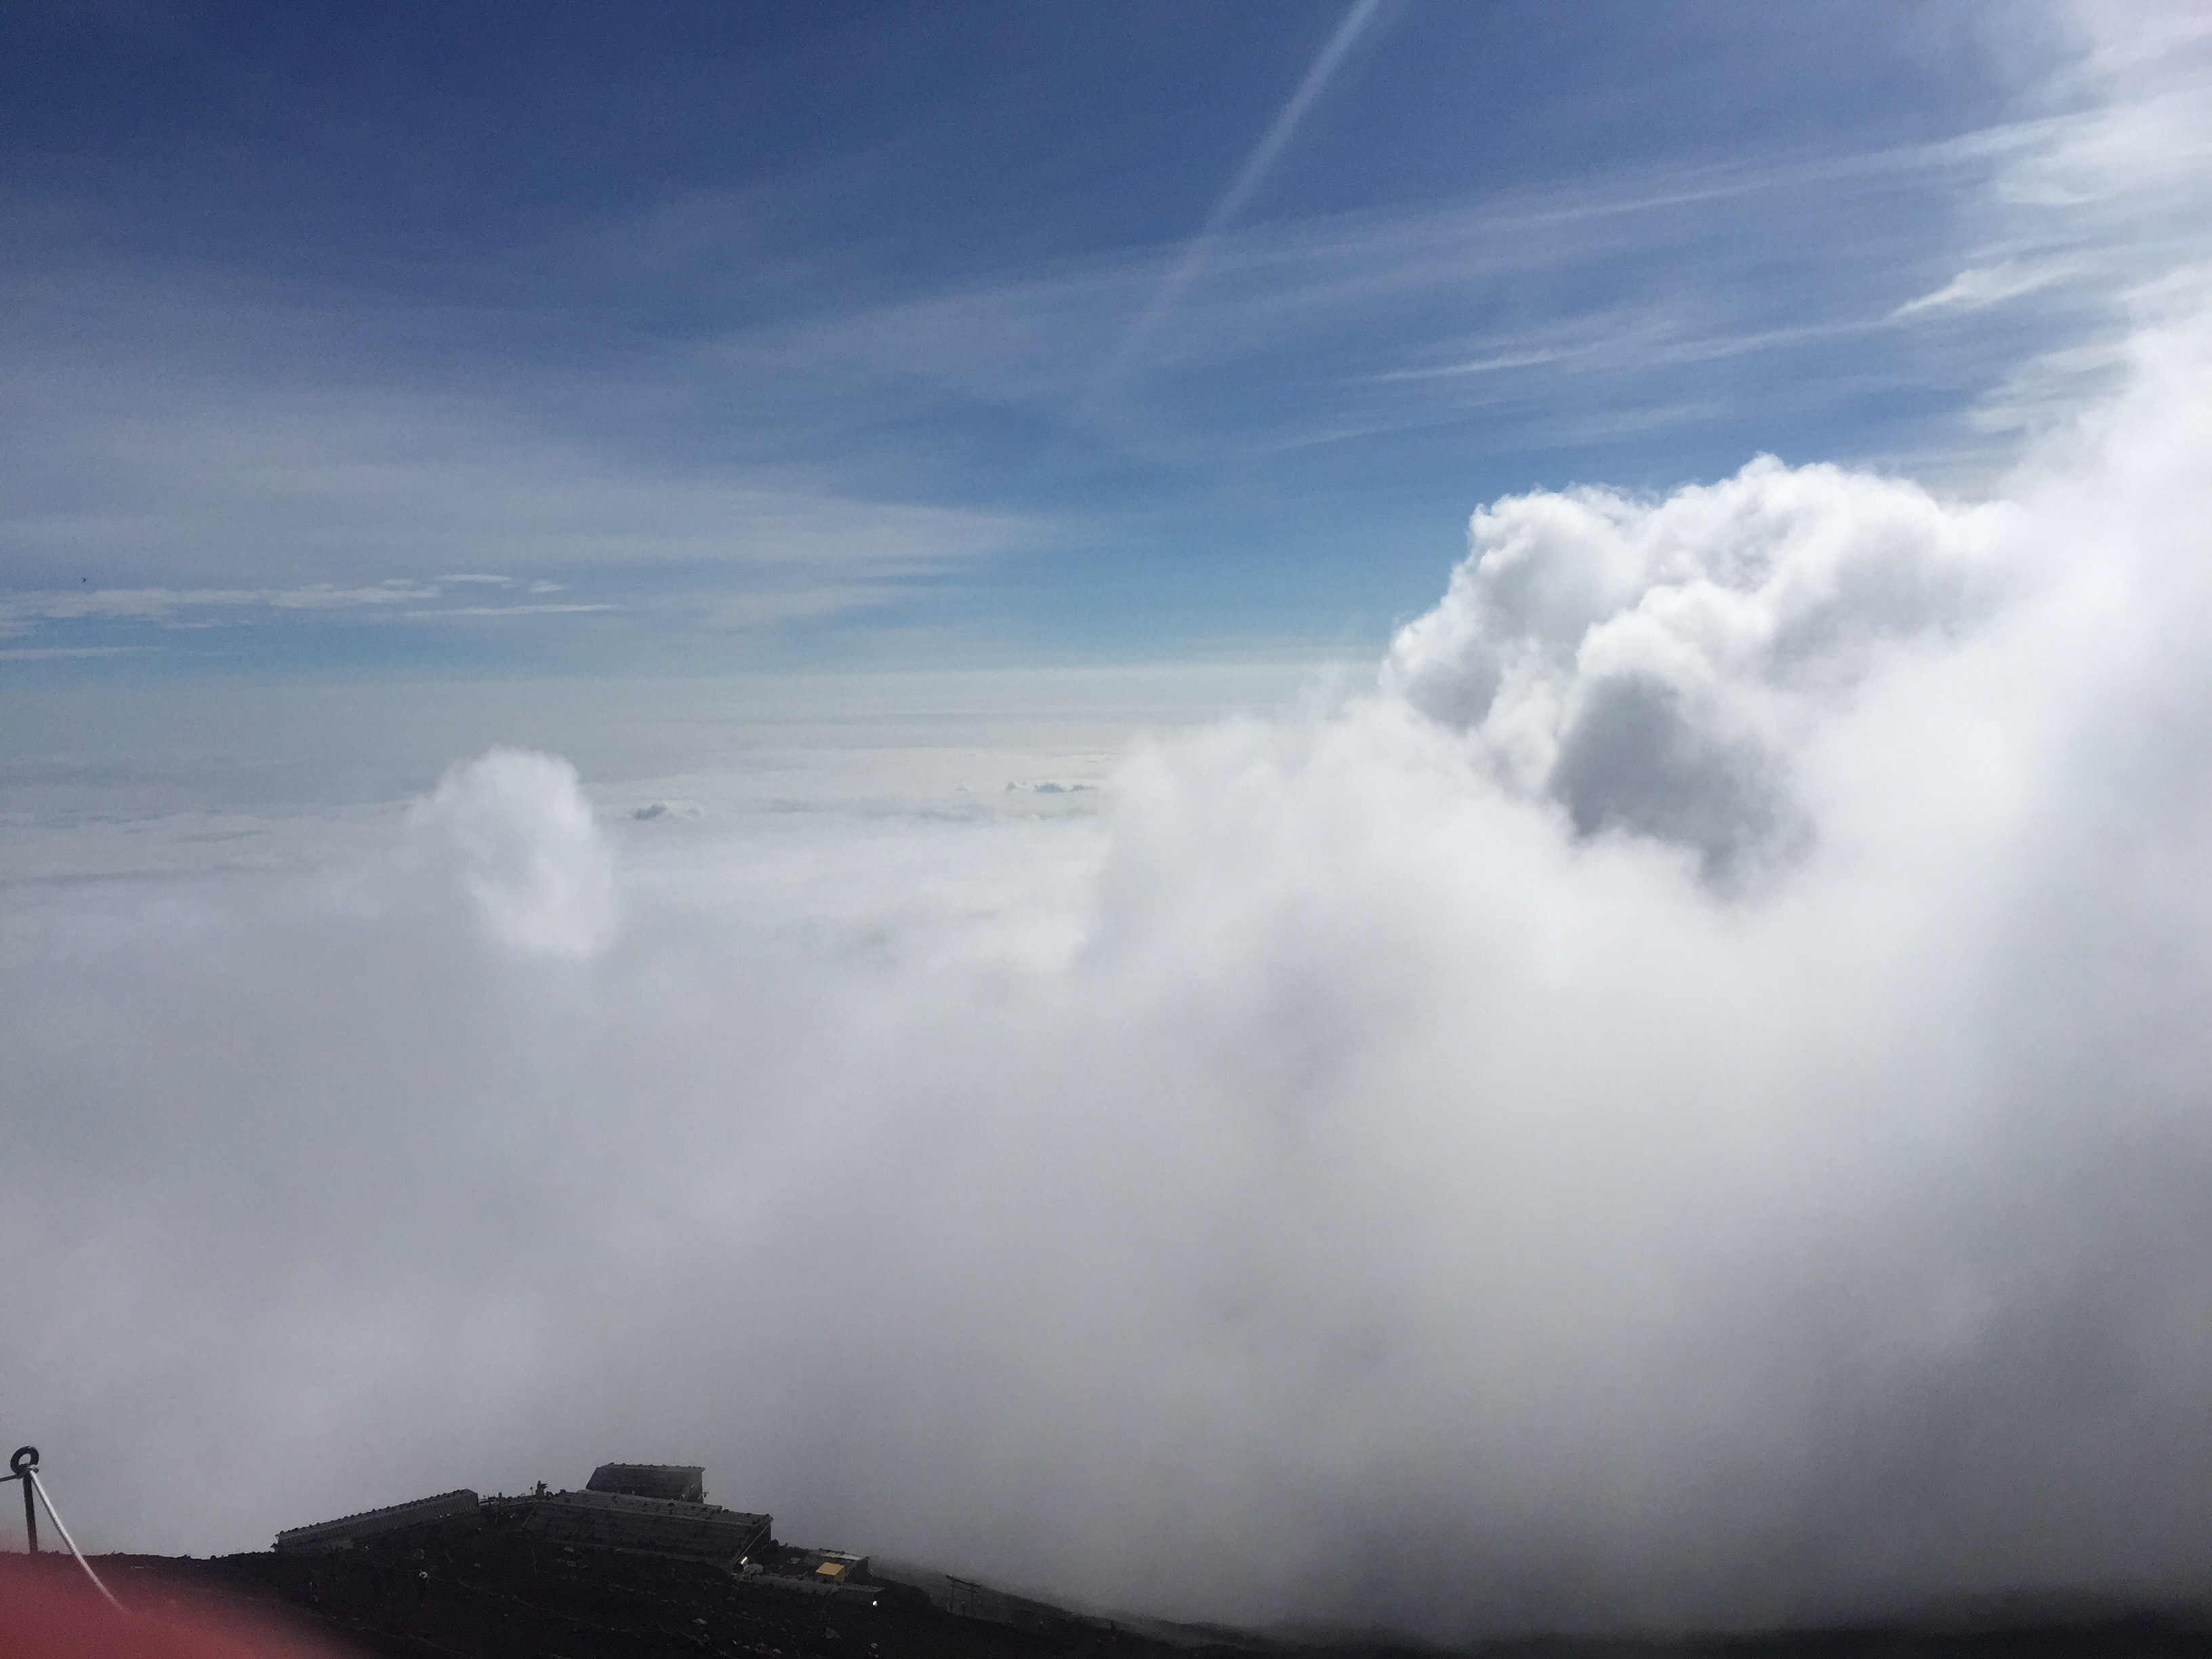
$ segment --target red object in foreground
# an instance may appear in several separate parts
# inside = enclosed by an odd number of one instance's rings
[[[109,1585],[125,1606],[119,1613],[103,1601],[73,1560],[63,1556],[0,1556],[0,1659],[334,1659],[337,1651],[166,1581],[131,1575],[139,1582]]]

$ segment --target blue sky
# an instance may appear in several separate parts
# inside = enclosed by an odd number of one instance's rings
[[[1377,4],[535,7],[271,8],[146,4],[15,9],[0,69],[8,236],[0,250],[0,673],[9,678],[591,673],[1369,653],[1439,591],[1474,507],[1504,492],[1591,481],[1651,489],[1729,473],[1756,453],[1862,462],[1972,492],[2009,453],[2020,370],[2094,334],[2098,288],[2055,255],[2068,234],[1992,216],[1992,181],[2069,112],[2067,30],[2021,8],[1952,5]]]

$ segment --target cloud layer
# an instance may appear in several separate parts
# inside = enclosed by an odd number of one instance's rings
[[[1648,501],[1595,490],[1495,501],[1442,604],[1399,635],[1372,695],[1152,745],[1117,773],[1100,816],[599,813],[565,762],[501,750],[449,773],[379,852],[310,872],[11,888],[0,1012],[9,1086],[0,1384],[88,1533],[143,1548],[251,1547],[276,1527],[444,1486],[569,1480],[605,1456],[702,1459],[720,1497],[774,1510],[781,1528],[1127,1607],[1227,1619],[1372,1620],[1431,1632],[1819,1618],[2019,1586],[2211,1592],[2207,1081],[2212,1002],[2205,523],[2212,522],[2212,312],[2173,284],[2137,328],[2124,391],[2045,442],[1998,502],[1956,506],[1895,479],[1760,460],[1722,483]]]

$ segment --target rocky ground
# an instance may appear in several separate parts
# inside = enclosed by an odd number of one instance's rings
[[[738,1578],[707,1565],[643,1555],[552,1547],[520,1532],[493,1528],[455,1537],[399,1540],[326,1556],[239,1555],[206,1559],[106,1556],[94,1562],[119,1599],[132,1607],[229,1606],[313,1646],[340,1654],[455,1659],[651,1659],[651,1656],[750,1656],[752,1659],[1437,1659],[1436,1650],[1382,1642],[1274,1639],[1191,1632],[1165,1636],[1071,1617],[1024,1629],[946,1613],[913,1588],[884,1584],[874,1605],[812,1596]],[[2212,1655],[2212,1619],[2084,1608],[2067,1616],[1988,1617],[1966,1624],[1659,1641],[1538,1639],[1484,1645],[1462,1659],[2002,1659],[2081,1655],[2111,1659]],[[39,1577],[82,1583],[64,1557],[44,1557]]]
[[[753,1659],[1046,1659],[1046,1656],[1166,1652],[1160,1644],[1078,1624],[1049,1632],[1026,1632],[946,1614],[908,1587],[884,1585],[875,1604],[811,1595],[744,1581],[706,1565],[636,1554],[550,1546],[520,1534],[488,1531],[454,1539],[365,1547],[329,1556],[247,1554],[204,1559],[101,1557],[94,1564],[125,1605],[158,1604],[179,1595],[231,1601],[337,1650],[382,1656],[466,1656],[466,1659],[643,1659],[651,1655],[750,1656]]]

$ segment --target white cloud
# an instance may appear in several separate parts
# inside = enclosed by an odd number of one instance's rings
[[[738,465],[666,471],[587,439],[544,432],[542,387],[487,389],[476,400],[380,382],[337,389],[258,372],[215,375],[200,358],[176,354],[178,299],[163,279],[89,272],[67,305],[96,303],[103,321],[97,346],[54,317],[52,284],[22,283],[10,307],[13,350],[26,362],[17,402],[40,417],[14,435],[1,476],[12,592],[0,588],[0,617],[49,622],[98,615],[168,621],[186,607],[209,617],[222,604],[313,610],[433,598],[439,588],[490,590],[583,571],[621,588],[623,606],[667,588],[824,615],[836,592],[958,569],[1052,539],[1053,526],[1036,515],[892,498],[838,483],[825,467]],[[190,336],[246,361],[284,303],[244,285],[191,296]],[[90,568],[107,574],[106,599],[63,592],[55,576]],[[459,573],[414,582],[412,596],[382,580],[392,571]],[[606,387],[570,387],[557,406],[612,397]],[[334,338],[316,348],[319,357],[342,356],[360,342]]]
[[[21,592],[0,600],[0,631],[18,632],[31,621],[96,617],[139,621],[164,621],[180,610],[206,606],[234,606],[264,602],[262,593],[243,589],[178,589],[146,587],[125,589],[110,588]]]
[[[613,933],[617,912],[613,867],[572,765],[556,757],[496,748],[467,766],[454,768],[410,816],[410,829],[419,851],[428,856],[448,855],[458,867],[459,882],[488,936],[523,953],[585,959],[603,949]]]
[[[1887,649],[1963,629],[1990,606],[2000,582],[1991,550],[2018,531],[2015,512],[2002,506],[1948,508],[1913,485],[1817,465],[1792,471],[1765,457],[1720,485],[1689,488],[1656,505],[1597,489],[1507,498],[1474,516],[1474,555],[1457,571],[1444,602],[1398,636],[1383,666],[1383,684],[1433,717],[1471,732],[1493,774],[1524,795],[1555,799],[1584,835],[1611,828],[1641,831],[1695,850],[1709,878],[1730,878],[1742,864],[1799,851],[1807,824],[1789,781],[1787,757],[1804,748],[1828,704],[1873,670]]]
[[[526,603],[487,605],[447,605],[434,609],[412,610],[404,614],[410,620],[465,619],[598,614],[614,611],[621,608],[606,603],[568,602],[564,603]]]
[[[50,660],[119,656],[145,648],[134,646],[105,646],[100,647],[0,647],[0,659],[17,660]]]
[[[387,605],[416,605],[440,598],[438,587],[402,578],[372,586],[341,586],[325,582],[286,588],[90,588],[18,592],[0,597],[0,634],[17,633],[40,621],[94,619],[181,625],[188,617],[197,624],[210,612],[247,611],[264,607],[284,611],[343,611]]]
[[[2212,1028],[2207,631],[2212,322],[2194,308],[2144,325],[2124,397],[2046,440],[1996,506],[1948,504],[1895,479],[1771,463],[1657,500],[1590,491],[1493,502],[1449,595],[1399,638],[1377,693],[1152,745],[1098,794],[1000,790],[1005,778],[1091,781],[1067,759],[1007,760],[967,738],[988,696],[935,728],[941,780],[967,744],[976,793],[816,798],[795,756],[752,752],[747,809],[634,821],[638,800],[718,800],[706,780],[628,787],[599,826],[562,763],[508,751],[453,771],[398,831],[397,852],[289,876],[26,883],[8,890],[0,1043],[14,1076],[1,1375],[90,1532],[145,1547],[250,1547],[278,1525],[460,1480],[514,1487],[645,1444],[708,1462],[718,1493],[775,1510],[784,1530],[1186,1615],[1379,1620],[1448,1636],[1519,1626],[1824,1617],[2019,1585],[2205,1590],[2201,1401],[2212,1382],[2204,1030]],[[1616,755],[1587,736],[1624,680],[1673,726]],[[823,750],[895,748],[878,720],[822,724]]]
[[[397,604],[410,604],[436,597],[438,590],[427,585],[404,581],[390,581],[374,586],[339,586],[330,583],[317,583],[277,591],[263,596],[266,603],[278,609],[329,610]]]
[[[2037,291],[2064,279],[2069,274],[2067,266],[2057,264],[2010,264],[1963,270],[1942,288],[1901,305],[1892,315],[1902,319],[1932,312],[1978,309]]]

